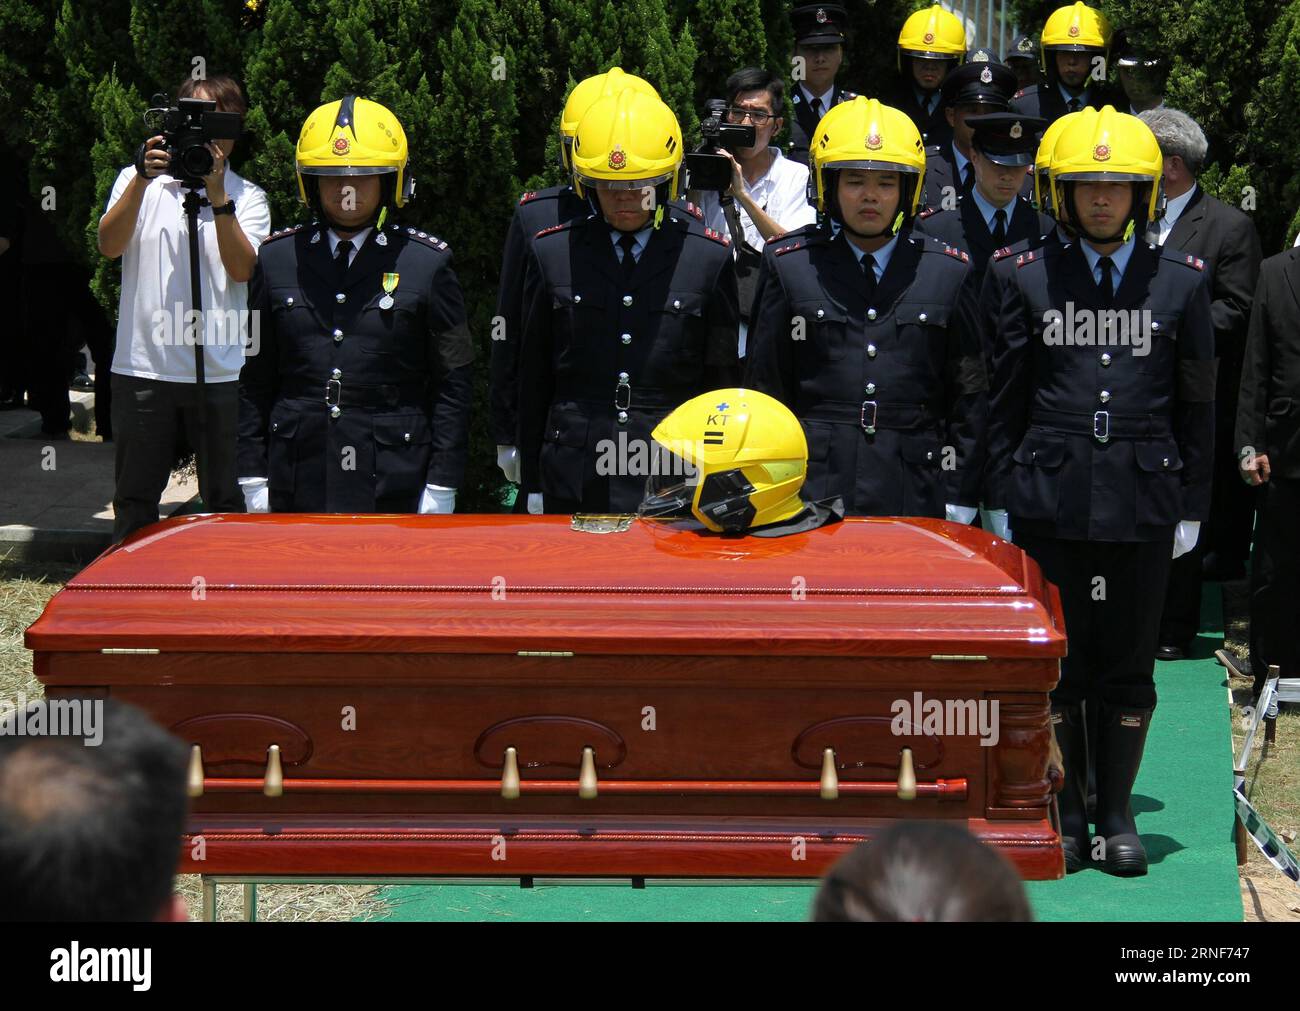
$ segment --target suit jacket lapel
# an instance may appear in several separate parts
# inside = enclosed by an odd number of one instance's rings
[[[579,241],[575,244],[574,255],[599,272],[621,289],[625,286],[621,265],[615,252],[608,225],[601,217],[593,216],[585,221],[581,227],[582,234]],[[573,272],[574,278],[581,275],[576,268]]]
[[[1166,243],[1172,248],[1182,248],[1194,238],[1202,226],[1207,206],[1203,199],[1204,192],[1199,186],[1172,228]]]
[[[351,291],[364,282],[375,289],[370,295],[378,296],[382,289],[375,279],[384,272],[381,269],[389,255],[387,247],[377,245],[376,238],[379,233],[377,229],[372,228],[360,249],[356,254],[346,274],[343,291]]]
[[[659,229],[652,229],[646,245],[641,254],[631,278],[630,287],[635,290],[648,283],[664,271],[673,268],[679,261],[678,253],[683,242],[684,229],[690,226],[673,222],[665,211],[665,218]]]
[[[1068,296],[1076,305],[1093,310],[1101,308],[1099,291],[1092,272],[1082,250],[1082,239],[1070,245],[1063,258],[1063,285]]]
[[[1148,290],[1151,276],[1155,272],[1160,254],[1159,249],[1153,250],[1144,242],[1136,240],[1134,249],[1115,297],[1115,309],[1126,309],[1134,307],[1144,300]]]
[[[982,213],[973,196],[967,196],[961,201],[960,210],[964,233],[970,248],[966,250],[970,255],[973,264],[984,266],[994,251],[993,239]],[[1008,237],[1010,225],[1008,221]]]
[[[916,270],[921,254],[921,239],[913,243],[910,231],[900,232],[899,240],[879,282],[875,302],[878,307],[889,307],[895,302],[903,291],[907,289],[915,278]]]
[[[337,290],[337,277],[329,240],[327,226],[322,223],[318,223],[312,226],[315,230],[313,234],[319,234],[319,240],[313,242],[309,240],[306,245],[305,254],[299,261],[316,275],[333,291]]]

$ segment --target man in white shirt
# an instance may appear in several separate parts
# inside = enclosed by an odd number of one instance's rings
[[[726,84],[727,122],[754,125],[755,142],[751,147],[720,151],[732,162],[732,183],[726,194],[708,191],[692,195],[704,214],[705,224],[723,235],[730,234],[736,263],[740,302],[739,355],[744,358],[749,316],[762,248],[769,239],[816,221],[816,210],[807,200],[808,167],[783,156],[779,148],[770,143],[783,127],[784,83],[781,78],[762,68],[745,68],[731,75]]]
[[[110,258],[123,257],[117,342],[112,367],[115,456],[114,535],[116,541],[159,519],[158,507],[174,462],[178,427],[196,454],[200,494],[207,510],[243,512],[243,500],[236,482],[235,455],[239,376],[248,339],[257,340],[258,328],[247,319],[247,282],[252,274],[258,246],[270,231],[269,205],[264,191],[227,168],[235,140],[210,142],[214,168],[203,180],[204,203],[198,217],[202,319],[192,317],[189,251],[182,182],[169,174],[170,156],[163,150],[164,138],[156,135],[143,144],[135,165],[124,168],[115,183],[98,230],[99,250]],[[243,114],[247,108],[237,81],[225,75],[185,81],[178,97],[213,100],[219,111]],[[196,380],[195,337],[203,339],[204,382],[201,400]]]

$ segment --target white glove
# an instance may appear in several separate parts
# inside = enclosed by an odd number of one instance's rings
[[[269,513],[269,494],[268,479],[264,477],[254,477],[252,478],[240,478],[238,482],[245,501],[246,513]]]
[[[520,482],[520,466],[517,448],[512,446],[497,445],[497,464],[507,481],[517,484]]]
[[[996,509],[992,510],[985,510],[984,516],[988,521],[987,530],[995,536],[1007,541],[1012,540],[1008,514],[1005,509]]]
[[[1172,558],[1176,559],[1194,548],[1199,536],[1200,521],[1180,521],[1176,526],[1173,548]]]
[[[425,485],[418,508],[418,513],[422,515],[435,514],[450,514],[454,511],[456,491],[455,489],[429,484]]]
[[[945,504],[945,517],[947,521],[963,524],[970,524],[974,519],[977,513],[977,508],[964,506],[953,504]]]
[[[542,493],[528,493],[526,506],[528,514],[539,515],[543,513],[543,498]]]

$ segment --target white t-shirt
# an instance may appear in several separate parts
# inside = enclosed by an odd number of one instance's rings
[[[195,355],[191,334],[187,341],[185,315],[191,310],[189,253],[186,216],[182,204],[184,190],[177,179],[162,174],[146,187],[133,235],[124,252],[116,347],[111,372],[139,378],[184,383],[195,383]],[[239,379],[247,333],[247,283],[231,281],[222,264],[210,205],[199,210],[199,237],[205,382],[231,382]],[[225,185],[228,199],[236,203],[235,217],[255,252],[270,231],[270,208],[265,192],[227,167]],[[114,206],[136,174],[134,166],[123,168],[113,187],[106,211]]]
[[[746,183],[748,192],[761,209],[777,222],[783,231],[788,231],[816,222],[816,208],[807,202],[808,167],[783,156],[777,147],[768,147],[774,158],[766,173],[752,183]],[[730,235],[718,193],[709,191],[701,194],[701,209],[704,215],[705,224],[724,235]],[[766,241],[740,201],[736,200],[736,206],[746,241],[753,249],[761,252]]]

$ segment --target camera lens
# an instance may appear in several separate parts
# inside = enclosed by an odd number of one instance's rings
[[[179,159],[183,174],[190,177],[202,177],[207,175],[212,171],[214,163],[211,152],[204,145],[195,145],[181,150]]]

